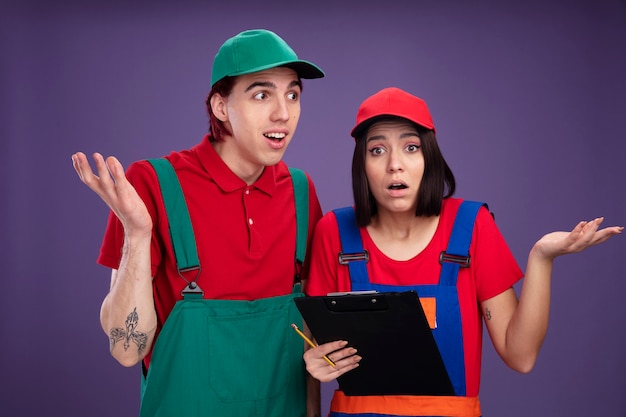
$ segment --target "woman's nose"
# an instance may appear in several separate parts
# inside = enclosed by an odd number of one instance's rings
[[[403,165],[400,157],[394,152],[392,152],[389,159],[388,164],[388,170],[391,172],[403,171]]]

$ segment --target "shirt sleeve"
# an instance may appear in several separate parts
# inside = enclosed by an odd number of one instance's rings
[[[349,291],[351,286],[349,276],[339,273],[337,257],[341,249],[339,235],[336,218],[333,212],[329,212],[318,222],[314,233],[310,257],[310,267],[307,272],[305,284],[305,294],[312,296],[326,295],[330,292],[345,291]]]
[[[478,301],[482,302],[499,294],[510,288],[524,276],[522,272],[492,216],[487,209],[483,207],[479,211],[475,225],[472,261],[475,269],[476,291]]]
[[[126,176],[144,202],[152,218],[154,226],[157,222],[157,201],[163,202],[160,196],[155,197],[155,189],[158,194],[160,189],[156,175],[147,161],[140,161],[132,164],[127,168]],[[114,269],[118,269],[119,267],[122,255],[122,248],[124,241],[124,232],[122,224],[112,211],[109,214],[108,221],[97,262],[102,265]],[[160,246],[155,236],[155,227],[153,227],[153,234],[151,248],[152,276],[154,277],[161,259],[161,253]]]

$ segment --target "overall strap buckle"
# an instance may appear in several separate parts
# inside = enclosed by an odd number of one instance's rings
[[[439,263],[442,264],[446,262],[457,264],[462,268],[466,268],[470,266],[471,257],[469,255],[465,256],[449,254],[442,250],[439,257]]]
[[[367,250],[360,252],[350,253],[340,252],[338,256],[339,264],[346,265],[351,262],[363,261],[368,262],[369,260],[369,254]]]

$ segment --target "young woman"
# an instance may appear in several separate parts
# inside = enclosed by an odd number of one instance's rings
[[[306,294],[313,296],[325,295],[330,292],[359,290],[398,291],[417,290],[456,394],[447,396],[413,395],[347,396],[340,389],[334,393],[330,416],[480,416],[479,391],[483,318],[495,349],[508,366],[519,372],[529,372],[533,367],[547,330],[550,299],[551,270],[555,257],[584,250],[622,232],[623,227],[599,228],[603,218],[580,222],[569,232],[553,232],[542,237],[530,250],[525,275],[521,271],[487,208],[451,197],[455,190],[455,179],[437,144],[434,124],[424,101],[397,88],[387,88],[366,99],[360,106],[352,136],[356,139],[352,169],[355,210],[348,209],[348,218],[333,212],[326,214],[317,226],[312,246],[310,271],[306,283]],[[308,372],[322,382],[330,381],[358,367],[361,357],[355,348],[348,346],[346,341],[334,341],[309,350],[304,355]],[[363,254],[367,253],[365,274],[350,273],[350,262],[340,263],[338,257],[343,244],[338,222],[344,227],[358,228]],[[464,220],[468,248],[458,253],[449,252],[451,247],[459,247],[456,228],[454,242],[449,247],[455,218]],[[519,301],[512,286],[525,277]],[[333,368],[325,359],[325,354],[336,364]]]

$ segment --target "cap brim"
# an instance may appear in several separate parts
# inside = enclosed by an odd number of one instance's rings
[[[373,124],[382,119],[394,117],[400,119],[405,119],[404,117],[391,114],[382,114],[370,118],[365,120],[353,128],[351,132],[351,136],[355,139],[362,134]]]
[[[357,137],[361,135],[373,124],[383,119],[393,118],[402,119],[421,127],[422,128],[435,131],[434,127],[429,127],[421,123],[418,123],[405,116],[396,114],[379,114],[381,115],[374,116],[370,118],[365,120],[353,128],[351,132],[351,136],[356,139]]]
[[[294,69],[302,79],[311,79],[322,78],[326,75],[321,69],[314,64],[310,62],[302,60],[292,62],[283,64],[277,66],[285,66]]]
[[[238,76],[266,70],[277,67],[287,67],[295,70],[300,78],[307,79],[323,78],[325,74],[321,69],[314,64],[310,62],[302,60],[297,60],[295,61],[287,61],[269,64],[265,66],[261,66],[236,73],[229,74],[232,76]]]

